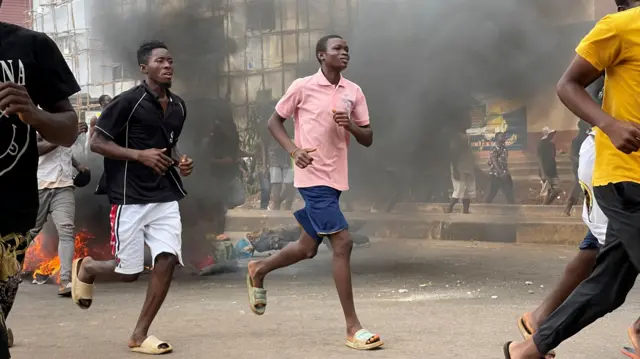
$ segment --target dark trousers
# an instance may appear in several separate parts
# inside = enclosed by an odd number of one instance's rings
[[[546,353],[555,348],[561,343],[603,316],[613,311],[623,304],[629,291],[634,286],[640,265],[640,184],[629,182],[623,182],[594,188],[594,193],[600,207],[609,220],[606,236],[606,243],[600,252],[594,270],[589,278],[580,284],[561,306],[556,309],[544,322],[533,338],[540,353]]]
[[[502,189],[508,204],[515,204],[514,191],[512,177],[508,175],[501,177],[494,175],[490,175],[490,186],[489,191],[486,198],[486,203],[492,203],[496,196],[499,190]]]
[[[268,208],[269,203],[270,199],[271,187],[270,181],[268,176],[264,175],[259,175],[260,185],[260,209],[265,210]]]

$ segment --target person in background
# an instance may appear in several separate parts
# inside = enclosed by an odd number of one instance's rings
[[[303,230],[300,238],[266,259],[251,261],[248,265],[248,273],[246,279],[250,308],[257,315],[265,314],[267,302],[267,292],[264,288],[265,277],[274,270],[287,267],[316,255],[320,245],[327,236],[330,240],[333,251],[333,276],[346,323],[346,346],[359,350],[370,350],[382,346],[383,342],[379,336],[363,328],[356,312],[353,293],[350,262],[353,242],[349,233],[349,226],[339,206],[340,195],[349,188],[348,173],[348,143],[352,136],[360,144],[368,148],[373,142],[373,132],[370,125],[368,109],[365,96],[359,86],[343,77],[340,73],[347,68],[349,60],[349,48],[346,41],[336,34],[320,38],[316,47],[316,56],[322,68],[314,75],[295,80],[277,105],[269,123],[269,129],[274,137],[291,157],[295,159],[295,183],[305,202],[305,207],[293,213]],[[294,117],[295,143],[291,139],[284,126],[284,121]]]
[[[98,98],[98,102],[102,111],[104,110],[106,106],[110,103],[112,99],[109,95],[105,94],[103,94]],[[90,120],[89,129],[89,137],[90,139],[93,135],[98,118],[99,117],[94,115]]]
[[[267,151],[268,155],[267,163],[269,168],[270,191],[272,202],[271,210],[280,210],[282,202],[285,202],[284,210],[292,210],[292,205],[294,197],[294,188],[293,183],[294,177],[294,173],[290,156],[286,152],[274,139],[269,139]]]
[[[451,176],[453,187],[453,191],[449,206],[445,209],[445,213],[451,213],[458,201],[462,200],[464,214],[469,214],[471,201],[475,196],[476,192],[475,169],[475,163],[468,136],[464,128],[461,125],[451,140],[450,146],[452,159],[451,164]]]
[[[58,252],[60,260],[60,285],[58,291],[58,295],[68,298],[71,294],[71,270],[75,247],[75,206],[73,170],[80,172],[89,172],[88,168],[77,161],[69,147],[63,147],[49,143],[38,134],[37,139],[39,158],[38,170],[39,208],[34,228],[29,231],[33,238],[39,235],[50,214],[55,226],[59,237]],[[83,134],[87,132],[87,124],[81,121],[78,125],[78,134]]]
[[[118,95],[101,115],[96,125],[96,131],[91,140],[91,150],[104,157],[104,172],[97,193],[106,194],[112,209],[109,217],[111,224],[113,261],[97,261],[89,256],[74,260],[72,268],[72,297],[76,305],[85,310],[91,307],[94,297],[94,283],[97,277],[111,277],[123,282],[135,282],[144,270],[145,247],[151,252],[152,266],[146,297],[136,324],[128,342],[130,350],[137,353],[157,355],[170,352],[174,349],[169,343],[149,334],[150,327],[167,296],[176,266],[182,265],[182,221],[178,202],[186,196],[181,178],[191,175],[193,168],[193,160],[178,151],[177,146],[187,115],[186,104],[179,96],[170,91],[173,75],[173,58],[166,45],[158,40],[141,44],[137,52],[137,59],[144,82]]]
[[[515,202],[514,196],[513,181],[508,169],[508,150],[506,147],[506,134],[501,132],[495,134],[495,143],[491,150],[488,164],[489,166],[490,188],[486,199],[486,203],[492,203],[499,190],[502,189],[508,204],[514,204]]]
[[[576,136],[572,141],[570,154],[571,158],[572,168],[574,176],[574,183],[565,207],[563,214],[566,216],[571,216],[571,210],[578,202],[582,194],[582,188],[579,180],[578,173],[580,150],[582,144],[587,137],[591,127],[589,124],[582,120],[578,120],[578,132]]]
[[[226,212],[229,207],[233,208],[242,204],[244,196],[244,188],[240,179],[241,172],[240,167],[240,160],[242,153],[240,149],[240,139],[230,106],[226,103],[218,102],[214,112],[216,116],[206,145],[206,152],[210,154],[209,161],[212,180],[211,188],[213,197],[211,203],[214,233],[221,239],[225,239],[224,233],[226,224]]]
[[[556,148],[553,141],[556,131],[546,126],[542,130],[543,135],[537,149],[537,157],[539,169],[539,174],[542,185],[541,196],[543,199],[543,205],[550,205],[555,199],[557,195],[558,175],[556,160]]]
[[[32,31],[16,25],[0,22],[0,59],[4,60],[3,67],[6,73],[16,73],[16,78],[7,76],[0,86],[0,100],[4,116],[0,124],[0,145],[7,150],[0,160],[0,182],[3,204],[0,208],[0,271],[0,358],[12,358],[9,349],[13,343],[13,333],[6,327],[6,321],[14,304],[21,279],[20,273],[25,257],[25,252],[31,239],[29,231],[34,227],[39,208],[38,187],[38,159],[37,132],[49,143],[61,146],[71,147],[77,139],[78,116],[68,98],[81,90],[71,70],[55,42],[44,33]]]
[[[636,283],[640,267],[640,166],[640,101],[638,97],[640,74],[640,47],[632,45],[640,42],[640,2],[633,0],[615,0],[619,12],[602,18],[576,48],[576,55],[557,85],[557,95],[570,111],[594,127],[594,161],[591,185],[598,205],[607,219],[605,242],[587,279],[581,282],[567,299],[542,322],[533,336],[522,342],[508,342],[503,346],[504,359],[539,359],[582,330],[599,319],[615,311],[624,303],[628,294]],[[638,358],[640,335],[640,321],[636,321],[626,332],[633,346],[623,349],[623,354],[631,358]],[[598,104],[584,88],[601,76],[604,71],[606,76],[603,104]]]

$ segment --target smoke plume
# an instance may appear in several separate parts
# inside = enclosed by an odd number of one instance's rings
[[[361,0],[350,24],[351,31],[346,35],[352,50],[352,61],[346,76],[360,84],[368,98],[376,144],[370,149],[353,148],[351,162],[352,182],[369,192],[386,193],[390,183],[384,173],[391,168],[405,181],[420,182],[423,187],[437,187],[448,181],[447,141],[453,127],[469,122],[468,110],[475,104],[477,95],[521,99],[541,91],[550,91],[571,58],[576,43],[589,28],[590,24],[567,26],[561,24],[588,18],[588,1],[456,0],[446,1],[403,0]],[[225,34],[226,1],[189,0],[184,7],[174,7],[163,0],[149,0],[147,10],[130,10],[123,14],[107,2],[96,2],[97,35],[103,39],[114,61],[121,62],[132,72],[136,73],[135,51],[143,40],[156,39],[166,41],[175,57],[181,95],[187,100],[189,116],[181,141],[183,145],[196,144],[211,122],[212,112],[208,98],[226,98],[225,90],[220,91],[224,59],[238,47]],[[187,183],[187,190],[205,193],[210,185],[206,178],[207,169],[201,167]],[[308,16],[334,16],[338,14],[312,13]],[[193,154],[199,150],[194,146],[183,150]],[[285,1],[275,1],[284,7]]]

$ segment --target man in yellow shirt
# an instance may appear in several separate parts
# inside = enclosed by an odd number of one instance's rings
[[[606,242],[599,255],[593,273],[575,289],[571,296],[544,321],[536,333],[526,341],[518,343],[507,343],[504,348],[505,359],[539,359],[570,337],[598,319],[618,308],[625,300],[628,293],[634,285],[640,269],[640,152],[640,25],[640,0],[615,0],[619,10],[628,10],[604,17],[576,48],[577,55],[558,84],[558,95],[563,102],[574,114],[596,127],[596,155],[593,178],[594,194],[603,212],[609,220],[606,236]],[[606,72],[603,104],[600,108],[584,88],[602,75],[602,71]],[[640,326],[637,321],[628,332],[634,346],[640,344]],[[639,358],[634,347],[624,353],[633,358]]]

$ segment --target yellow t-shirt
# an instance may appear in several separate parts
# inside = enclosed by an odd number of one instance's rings
[[[581,41],[576,50],[577,54],[589,62],[598,70],[606,70],[603,105],[603,110],[618,120],[640,123],[640,7],[606,16],[598,22],[592,31]],[[621,152],[614,147],[607,135],[600,130],[596,128],[596,158],[594,167],[593,186],[601,186],[613,183],[629,181],[640,183],[640,153],[636,152],[628,155]]]

